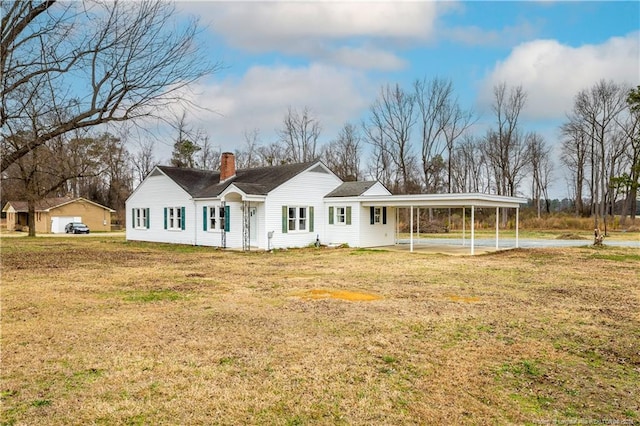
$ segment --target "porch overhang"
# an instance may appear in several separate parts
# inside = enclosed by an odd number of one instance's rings
[[[247,202],[251,202],[264,203],[266,199],[266,195],[249,194],[239,188],[233,184],[230,184],[222,193],[221,191],[220,195],[216,198],[223,201],[231,194],[235,194],[239,195],[242,201]]]

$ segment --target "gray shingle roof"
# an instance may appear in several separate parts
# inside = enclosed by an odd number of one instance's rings
[[[158,166],[159,169],[191,195],[196,198],[203,198],[216,197],[230,185],[233,184],[246,193],[253,195],[265,195],[290,179],[318,162],[312,162],[289,164],[275,166],[236,170],[236,176],[222,183],[219,182],[220,173],[218,172],[163,166]]]
[[[167,166],[157,166],[162,172],[175,182],[188,193],[193,196],[200,190],[208,185],[212,182],[218,182],[220,173],[212,171],[173,167]]]
[[[342,197],[357,196],[361,195],[374,185],[375,185],[376,181],[355,181],[351,182],[344,182],[337,188],[324,197]]]

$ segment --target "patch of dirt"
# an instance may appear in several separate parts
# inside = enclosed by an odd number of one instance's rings
[[[446,297],[450,300],[454,302],[467,303],[477,303],[481,301],[482,300],[478,297],[461,296],[455,295],[449,295]]]
[[[306,290],[293,295],[306,300],[338,299],[348,301],[373,301],[382,299],[381,296],[368,293],[364,293],[345,290],[317,289],[313,289],[309,290]]]

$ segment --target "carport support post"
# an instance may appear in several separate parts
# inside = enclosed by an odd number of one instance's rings
[[[495,239],[495,248],[498,249],[499,247],[499,207],[496,207],[496,221],[495,226],[496,224]]]
[[[516,212],[515,231],[515,247],[518,248],[519,246],[519,207],[516,207]]]
[[[462,246],[464,247],[466,244],[465,238],[466,218],[466,209],[464,206],[462,209]]]
[[[474,248],[475,240],[474,242],[475,235],[474,230],[475,232],[475,227],[474,223],[475,219],[474,215],[475,213],[475,207],[473,204],[471,207],[471,239],[470,254],[474,256]]]
[[[413,252],[413,206],[411,206],[410,209],[410,252]]]

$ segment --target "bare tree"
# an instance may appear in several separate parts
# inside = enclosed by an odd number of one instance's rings
[[[542,209],[541,200],[545,200],[547,214],[549,211],[548,187],[550,182],[550,175],[552,168],[551,158],[550,157],[551,149],[540,135],[534,132],[528,134],[526,138],[527,151],[527,156],[529,159],[529,170],[531,174],[532,194],[532,199],[536,207],[537,213],[537,217],[540,218]]]
[[[197,164],[197,155],[202,149],[197,140],[198,136],[196,132],[187,124],[186,111],[182,111],[181,115],[176,117],[176,121],[174,127],[177,132],[177,136],[172,154],[172,157],[170,161],[173,166],[184,168],[196,168]]]
[[[141,183],[144,179],[153,169],[158,163],[154,156],[154,148],[155,144],[153,140],[147,140],[143,142],[139,142],[138,150],[131,156],[131,162],[136,176],[137,184]]]
[[[261,164],[265,166],[273,166],[282,164],[291,163],[292,160],[281,143],[277,142],[273,142],[267,145],[258,147],[257,151],[259,156],[261,160]]]
[[[332,141],[324,150],[323,156],[327,166],[344,181],[356,181],[360,179],[360,159],[362,155],[362,139],[357,127],[350,123],[346,123],[340,132],[336,140]]]
[[[174,25],[175,6],[162,0],[86,2],[58,2],[53,0],[2,1],[3,14],[0,47],[0,123],[2,128],[1,165],[2,171],[32,150],[69,131],[104,124],[161,115],[167,106],[187,102],[182,90],[200,78],[216,71],[221,66],[204,60],[195,41],[199,27],[195,20],[183,25]],[[11,136],[29,132],[31,137],[19,145],[5,143]]]
[[[415,102],[415,97],[411,94],[404,91],[397,84],[393,87],[389,86],[383,87],[378,98],[370,108],[371,116],[365,131],[371,144],[373,144],[378,155],[385,155],[385,160],[390,160],[394,166],[396,175],[394,189],[404,193],[420,191],[413,173],[415,166],[415,160],[411,143],[411,131],[416,119],[414,112]]]
[[[396,177],[396,172],[391,157],[391,151],[382,129],[372,126],[366,126],[363,122],[363,126],[369,142],[373,147],[373,151],[370,156],[368,167],[368,175],[372,178],[382,183],[385,187],[390,188],[393,192],[397,192],[398,183]]]
[[[452,102],[453,90],[453,83],[449,80],[436,78],[428,82],[423,79],[414,82],[414,90],[415,98],[418,108],[418,118],[420,127],[421,145],[421,153],[423,181],[427,192],[438,192],[438,182],[439,174],[438,165],[446,148],[445,137],[445,129],[448,125],[450,117],[447,111]]]
[[[304,107],[301,113],[289,107],[286,115],[283,120],[283,128],[278,131],[281,143],[285,145],[292,162],[306,162],[311,161],[317,158],[317,144],[321,129],[319,121],[311,116],[311,112],[308,107]]]
[[[238,149],[235,151],[236,163],[240,168],[247,168],[263,166],[259,153],[260,141],[260,134],[259,129],[255,128],[250,131],[246,130],[243,132],[244,136],[244,149],[242,150]]]
[[[523,142],[522,133],[519,128],[519,118],[525,103],[526,95],[521,86],[512,88],[507,92],[507,85],[503,83],[494,87],[494,102],[492,106],[496,120],[496,127],[489,130],[484,138],[483,151],[493,171],[497,194],[501,195],[516,196],[517,188],[523,177],[523,170],[526,164],[526,146]]]
[[[481,149],[481,141],[471,135],[465,135],[460,144],[455,147],[453,155],[454,159],[452,163],[453,188],[453,192],[488,192],[490,185],[485,172],[485,163],[484,156]]]
[[[453,153],[456,142],[465,131],[475,123],[473,110],[462,110],[457,100],[450,100],[442,115],[446,116],[443,132],[447,150],[447,190],[449,193],[453,192],[452,181],[452,169]]]
[[[524,170],[527,163],[527,152],[522,133],[519,127],[519,118],[525,103],[526,95],[521,86],[514,87],[507,91],[506,83],[494,86],[494,102],[492,107],[496,120],[495,127],[488,130],[482,142],[482,150],[488,165],[493,175],[496,193],[500,195],[515,196],[519,185],[524,177]],[[505,227],[508,218],[507,213],[502,216],[502,223]]]
[[[627,155],[629,163],[629,171],[626,175],[626,196],[621,215],[621,224],[625,223],[627,214],[629,214],[632,222],[635,221],[637,206],[638,187],[640,186],[640,85],[637,88],[629,90],[626,101],[628,106],[628,114],[627,118],[622,120],[618,123],[623,130],[628,142],[629,149],[627,151]]]
[[[616,120],[627,106],[626,99],[628,92],[626,88],[611,81],[601,80],[589,89],[583,90],[577,94],[570,120],[582,129],[586,134],[590,143],[590,166],[591,212],[594,217],[594,228],[600,228],[599,218],[602,218],[606,235],[607,229],[607,201],[613,202],[611,180],[614,176],[617,161],[620,159],[625,149],[623,139],[622,131],[617,124]]]
[[[560,128],[563,136],[561,160],[571,174],[572,178],[571,183],[573,187],[575,202],[574,201],[576,215],[581,215],[585,213],[583,203],[583,191],[586,183],[587,163],[587,159],[589,151],[589,142],[588,133],[578,120],[571,119]]]
[[[216,150],[209,137],[203,129],[199,129],[196,135],[196,139],[200,148],[199,153],[196,158],[197,167],[204,170],[219,170],[220,166],[221,153],[220,148]]]

